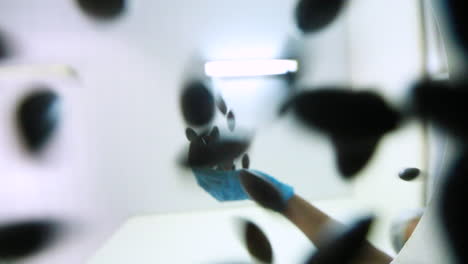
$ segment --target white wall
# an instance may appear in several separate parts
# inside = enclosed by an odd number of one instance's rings
[[[91,137],[88,141],[89,161],[95,175],[96,183],[110,207],[115,207],[132,215],[140,213],[162,213],[195,209],[215,208],[220,206],[198,189],[189,171],[181,170],[176,163],[187,144],[184,133],[185,126],[180,113],[179,99],[181,84],[188,78],[201,73],[204,60],[218,59],[261,58],[280,58],[291,37],[297,37],[292,15],[296,0],[226,1],[203,0],[197,1],[129,1],[128,13],[121,18],[111,23],[99,23],[83,15],[72,1],[49,0],[46,5],[23,0],[0,4],[0,24],[10,32],[20,51],[17,57],[6,63],[54,63],[69,64],[76,69],[82,85],[83,105]],[[304,72],[305,76],[321,75],[314,79],[326,79],[335,78],[335,72],[341,81],[348,76],[346,59],[344,26],[340,25],[327,37],[333,40],[319,45],[311,44],[310,49],[319,54],[326,45],[330,59],[324,61],[314,55],[310,71]],[[346,188],[333,179],[319,188],[315,178],[303,177],[304,182],[296,178],[292,180],[310,188],[305,191],[318,197],[328,197],[346,194]],[[315,157],[315,153],[297,153],[297,155]],[[279,159],[270,155],[271,163],[278,163]],[[25,9],[34,11],[29,15],[24,15]],[[275,105],[265,105],[270,108],[269,112],[273,111]],[[286,162],[293,162],[298,158],[292,157]],[[327,176],[334,171],[327,169]],[[268,170],[267,166],[257,168]],[[291,167],[295,163],[285,163]],[[252,165],[257,164],[254,157]]]

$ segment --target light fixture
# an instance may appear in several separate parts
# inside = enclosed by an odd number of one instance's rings
[[[278,59],[273,59],[269,60],[246,60],[212,61],[205,63],[205,74],[210,77],[246,77],[257,76],[280,75],[297,72],[298,70],[298,63],[296,60]]]
[[[16,65],[0,66],[0,79],[3,78],[22,77],[26,76],[31,77],[40,77],[53,75],[56,76],[63,76],[75,78],[78,76],[76,69],[69,65],[63,64],[37,64],[39,65],[31,64],[24,65]]]

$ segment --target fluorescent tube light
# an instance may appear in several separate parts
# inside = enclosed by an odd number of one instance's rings
[[[258,76],[277,75],[281,75],[293,72],[297,72],[298,68],[298,62],[295,60],[285,60],[273,59],[271,60],[243,60],[221,61],[213,61],[205,63],[205,75],[212,77],[241,77]]]

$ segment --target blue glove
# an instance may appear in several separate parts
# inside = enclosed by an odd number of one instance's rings
[[[263,177],[279,190],[283,199],[283,201],[287,202],[288,201],[294,196],[294,190],[292,186],[283,183],[277,180],[273,177],[263,172],[256,170],[249,170]]]
[[[249,195],[245,192],[239,179],[240,170],[219,171],[210,169],[192,169],[199,185],[212,196],[219,201],[237,201],[249,199]],[[271,176],[262,172],[255,170],[249,170],[265,178],[279,190],[285,202],[289,201],[294,195],[294,191],[292,187],[278,181]]]
[[[193,169],[196,178],[199,185],[212,196],[219,201],[236,201],[249,199],[247,195],[244,191],[238,177],[240,170],[233,170],[221,171],[210,169]]]

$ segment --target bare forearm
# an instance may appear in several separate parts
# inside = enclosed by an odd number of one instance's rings
[[[295,225],[315,244],[320,244],[319,242],[321,231],[327,225],[331,223],[329,222],[334,220],[329,216],[295,194],[288,202],[286,209],[283,213],[285,216],[287,218]]]
[[[282,214],[298,227],[319,250],[322,242],[320,242],[322,231],[326,226],[331,224],[338,225],[343,225],[336,221],[323,212],[300,197],[296,195],[289,200],[286,210]],[[393,261],[391,257],[379,250],[369,243],[367,243],[356,263],[371,264],[387,264]]]
[[[354,263],[357,264],[387,264],[393,261],[392,257],[391,257],[385,253],[375,247],[369,242],[368,241],[362,250],[362,252]]]

